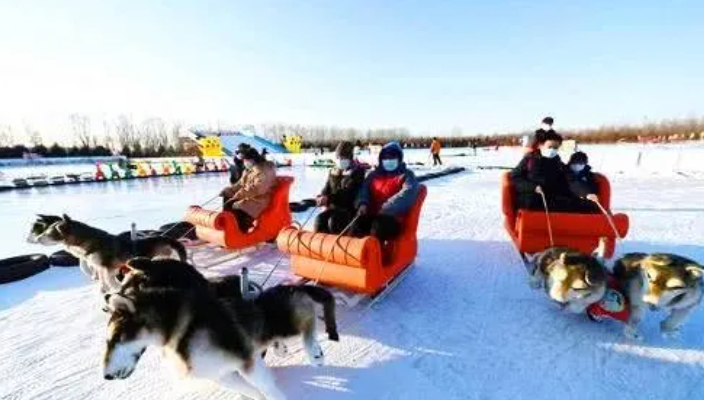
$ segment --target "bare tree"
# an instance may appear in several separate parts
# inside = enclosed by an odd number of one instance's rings
[[[69,118],[71,123],[72,130],[75,138],[80,146],[85,148],[94,147],[97,143],[96,139],[91,132],[91,127],[90,120],[87,116],[80,114],[71,114]]]
[[[124,115],[120,115],[115,122],[114,127],[115,135],[120,152],[126,149],[133,149],[139,141],[134,125],[128,117]]]
[[[14,143],[14,137],[13,130],[11,125],[0,125],[0,147],[11,147]]]
[[[29,125],[25,125],[25,132],[28,142],[32,144],[32,146],[41,146],[42,144],[42,139],[40,133],[35,129],[34,129]]]

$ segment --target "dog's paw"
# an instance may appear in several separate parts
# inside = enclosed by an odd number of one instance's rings
[[[324,365],[324,355],[323,351],[321,347],[318,342],[313,342],[308,351],[308,356],[310,361],[312,365],[319,367]]]
[[[273,345],[273,349],[274,353],[277,357],[282,358],[286,357],[289,355],[289,351],[287,345],[284,343],[280,341],[276,341]]]
[[[678,328],[674,328],[670,326],[663,321],[660,325],[661,335],[664,339],[669,340],[679,340],[681,337],[681,330]]]
[[[626,325],[628,326],[625,326],[623,331],[626,338],[633,341],[642,341],[643,339],[642,335],[638,332],[637,328],[630,326]]]

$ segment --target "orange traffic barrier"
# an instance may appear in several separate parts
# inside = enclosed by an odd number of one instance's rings
[[[280,231],[291,224],[292,219],[289,207],[289,193],[293,178],[285,176],[279,176],[270,203],[255,222],[253,227],[247,232],[240,230],[233,213],[227,212],[206,210],[199,206],[190,206],[184,219],[195,226],[197,237],[202,240],[219,245],[230,250],[238,250],[249,247],[262,242],[275,239]]]
[[[374,237],[357,238],[304,231],[292,227],[282,230],[277,239],[278,250],[291,254],[290,264],[292,272],[299,276],[337,287],[371,295],[378,293],[394,278],[411,265],[417,254],[418,245],[416,235],[420,214],[427,192],[426,187],[422,184],[417,200],[404,219],[401,235],[383,249],[383,256],[381,243]]]
[[[550,212],[549,217],[555,246],[566,246],[585,253],[590,253],[598,246],[600,237],[607,237],[605,253],[605,258],[611,258],[615,250],[616,233],[604,214],[586,214],[555,212]],[[551,246],[548,224],[544,210],[525,210],[516,208],[515,198],[516,194],[507,171],[501,178],[501,193],[502,211],[504,215],[504,226],[520,253],[534,253],[542,251]],[[604,209],[610,214],[611,192],[610,184],[607,178],[601,174],[595,173],[599,200]],[[623,214],[616,214],[611,217],[621,239],[628,234],[629,222],[628,216]]]

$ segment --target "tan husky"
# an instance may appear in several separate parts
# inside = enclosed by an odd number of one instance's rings
[[[552,247],[538,254],[535,259],[534,271],[531,280],[531,287],[536,288],[544,287],[549,297],[573,313],[583,313],[588,306],[601,300],[606,290],[606,277],[603,264],[596,257],[563,247]]]
[[[624,288],[631,304],[631,313],[624,332],[629,338],[640,339],[637,328],[645,312],[647,306],[654,310],[663,310],[669,313],[668,317],[661,322],[660,326],[662,334],[667,337],[676,336],[684,322],[701,301],[702,297],[702,276],[704,276],[704,267],[692,260],[672,254],[662,253],[647,254],[641,253],[630,253],[617,260],[614,266],[614,275]]]

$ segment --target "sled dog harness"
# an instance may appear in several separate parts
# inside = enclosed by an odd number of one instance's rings
[[[630,314],[630,305],[623,289],[617,280],[612,275],[607,273],[607,287],[604,296],[599,302],[594,303],[587,308],[587,313],[592,319],[599,320],[608,318],[623,322],[627,322]]]

